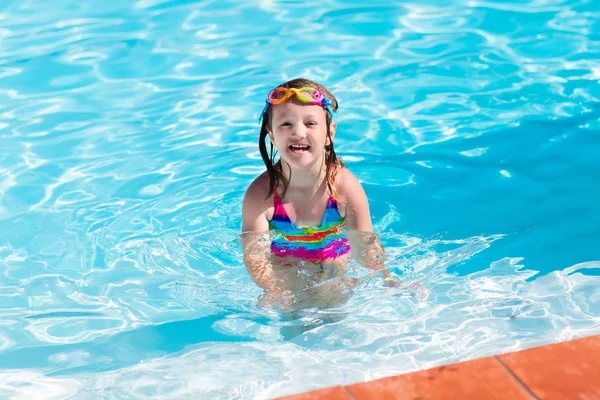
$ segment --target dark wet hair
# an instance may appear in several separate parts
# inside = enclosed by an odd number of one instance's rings
[[[267,197],[268,198],[282,182],[283,187],[283,192],[279,196],[284,198],[289,182],[283,174],[281,160],[275,162],[274,158],[276,150],[270,141],[270,151],[267,151],[266,139],[268,135],[268,128],[271,128],[272,110],[272,105],[268,104],[262,116],[262,123],[259,138],[259,147],[260,153],[266,167],[270,182]],[[336,166],[338,170],[344,167],[342,160],[336,155],[330,133],[330,127],[332,120],[332,116],[323,105],[326,116],[327,137],[330,144],[325,146],[326,179],[330,192],[335,195],[335,191],[333,187],[333,167]],[[292,88],[312,87],[318,89],[331,102],[330,107],[334,112],[338,110],[338,102],[331,92],[324,86],[308,79],[302,78],[296,78],[280,85],[277,87]]]

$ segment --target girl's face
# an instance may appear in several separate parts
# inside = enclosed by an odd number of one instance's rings
[[[272,107],[271,129],[269,135],[271,141],[277,149],[282,160],[288,163],[291,167],[304,168],[309,168],[323,163],[324,147],[330,143],[327,137],[326,112],[320,105],[306,105],[294,99]],[[330,127],[330,135],[333,140],[337,124],[332,123]]]

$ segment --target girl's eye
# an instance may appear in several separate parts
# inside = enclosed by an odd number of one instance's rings
[[[309,126],[313,126],[317,125],[317,123],[313,121],[311,121],[306,124]]]
[[[288,122],[285,122],[280,125],[282,126],[291,126],[292,124]]]

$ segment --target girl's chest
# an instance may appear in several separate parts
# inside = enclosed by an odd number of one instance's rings
[[[288,216],[296,228],[311,227],[320,227],[328,205],[329,196],[324,194],[324,195],[308,197],[295,196],[291,195],[283,201],[283,205]]]

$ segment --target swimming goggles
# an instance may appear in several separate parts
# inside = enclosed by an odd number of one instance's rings
[[[333,111],[331,108],[331,101],[323,95],[321,91],[313,87],[291,88],[277,87],[268,93],[265,106],[259,117],[259,121],[263,116],[269,105],[278,105],[285,102],[295,94],[297,100],[307,105],[323,105],[327,110],[333,119]]]

